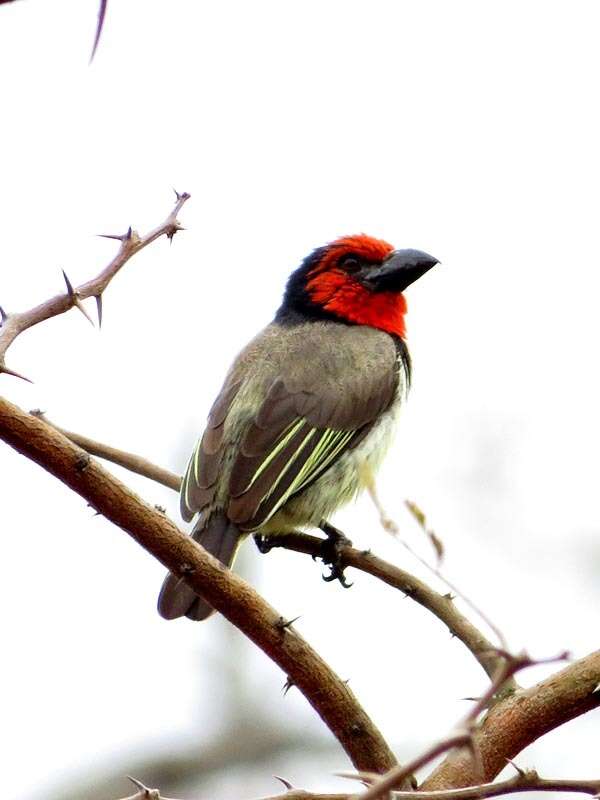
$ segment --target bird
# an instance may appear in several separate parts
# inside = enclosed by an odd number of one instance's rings
[[[406,341],[405,318],[407,307],[404,290],[440,262],[421,250],[395,249],[389,242],[362,234],[343,236],[312,251],[289,276],[281,304],[273,319],[237,356],[210,411],[204,432],[193,450],[180,489],[180,511],[185,522],[196,519],[191,536],[223,564],[230,568],[241,541],[250,534],[268,548],[268,536],[309,528],[322,529],[334,551],[330,578],[344,578],[335,561],[335,547],[344,536],[329,521],[334,512],[365,488],[365,469],[373,476],[389,448],[400,411],[411,384],[411,360]],[[184,617],[201,621],[212,614],[213,607],[186,584],[183,576],[167,575],[158,598],[158,613],[165,619]]]

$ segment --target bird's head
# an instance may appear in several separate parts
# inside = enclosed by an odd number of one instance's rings
[[[340,238],[312,252],[290,277],[278,316],[283,317],[286,313],[295,312],[312,317],[336,318],[349,323],[368,325],[401,337],[405,335],[404,315],[407,309],[403,291],[438,262],[435,258],[421,251],[409,249],[396,250],[387,242],[362,234]]]

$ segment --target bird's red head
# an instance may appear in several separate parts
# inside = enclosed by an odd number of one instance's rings
[[[309,316],[333,317],[349,323],[367,325],[401,337],[405,336],[406,301],[402,292],[411,283],[436,264],[437,260],[418,250],[396,250],[387,242],[362,234],[339,238],[328,245],[314,251],[290,277],[282,309],[296,311]]]

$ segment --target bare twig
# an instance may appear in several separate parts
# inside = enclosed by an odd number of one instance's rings
[[[501,660],[495,647],[476,626],[457,610],[450,597],[439,593],[433,590],[413,575],[381,559],[369,552],[361,551],[343,544],[339,549],[340,565],[344,567],[353,567],[378,578],[389,585],[402,591],[413,600],[429,610],[439,619],[446,624],[452,635],[459,639],[472,653],[489,677],[493,676]],[[317,557],[321,554],[322,539],[298,532],[269,536],[266,541],[267,547],[281,547]]]
[[[508,680],[518,672],[528,667],[545,663],[551,663],[566,660],[570,655],[565,651],[555,656],[544,659],[533,659],[525,652],[514,655],[503,651],[497,650],[501,659],[489,687],[477,701],[464,718],[458,727],[470,728],[476,723],[480,714],[490,706],[494,698],[500,691]]]
[[[473,746],[479,754],[484,773],[483,780],[490,781],[505,767],[507,762],[545,733],[590,710],[600,706],[600,692],[595,691],[600,679],[600,651],[596,651],[528,689],[521,689],[505,697],[490,709],[473,735]],[[464,750],[451,753],[445,759],[422,784],[423,791],[469,786],[482,782],[478,777],[470,754]]]
[[[535,769],[519,770],[514,776],[502,781],[463,788],[427,792],[417,791],[396,791],[392,793],[393,800],[475,800],[525,792],[572,792],[586,794],[596,797],[600,792],[600,780],[545,779],[540,777]],[[313,793],[291,787],[283,794],[261,798],[259,800],[357,800],[357,794],[329,794]],[[151,794],[144,794],[141,790],[135,795],[123,800],[171,800],[153,790],[142,787]],[[336,773],[341,777],[346,777],[363,781],[368,780],[372,773],[360,773],[356,774]]]
[[[369,574],[398,589],[426,608],[447,625],[452,634],[466,645],[489,676],[493,676],[497,667],[502,661],[498,651],[472,623],[457,610],[450,597],[434,591],[416,577],[368,552],[360,551],[347,545],[341,547],[340,553],[341,565],[353,567]],[[60,427],[52,422],[39,410],[29,412],[43,420],[90,454],[112,462],[179,492],[181,477],[150,462],[143,458]],[[268,547],[280,547],[315,556],[321,555],[322,539],[298,532],[288,534],[268,536]],[[509,678],[505,681],[506,689],[515,689],[514,681]]]
[[[391,790],[400,786],[402,781],[422,767],[427,765],[438,756],[452,749],[469,744],[471,736],[469,732],[460,731],[428,747],[423,753],[403,766],[396,766],[375,782],[363,793],[358,796],[358,800],[372,800],[383,797]]]
[[[438,557],[438,562],[436,566],[431,565],[427,560],[423,558],[404,540],[399,535],[399,531],[396,529],[395,538],[410,554],[448,586],[451,592],[462,599],[480,618],[490,629],[495,635],[501,648],[507,650],[508,648],[506,640],[501,630],[481,608],[477,605],[439,570],[440,560]],[[427,526],[425,514],[414,502],[408,500],[404,503],[421,529],[430,540],[434,536],[437,540],[437,536]]]
[[[478,800],[478,798],[494,797],[514,793],[533,791],[562,792],[574,792],[588,794],[595,796],[600,792],[600,780],[584,780],[546,779],[539,777],[537,771],[532,769],[526,770],[517,769],[517,773],[513,777],[494,783],[488,783],[462,788],[433,791],[393,791],[393,800]],[[378,777],[372,773],[361,773],[356,774],[346,773],[335,773],[339,776],[371,783]]]
[[[152,463],[146,459],[138,455],[123,451],[68,430],[62,428],[48,419],[41,410],[32,410],[31,414],[44,421],[60,432],[70,440],[91,454],[121,466],[133,472],[178,492],[181,484],[181,477]]]
[[[404,766],[395,766],[379,779],[374,781],[370,787],[360,796],[358,800],[372,800],[383,797],[391,790],[398,787],[401,780],[405,778],[404,770],[408,768],[412,772],[429,763],[438,755],[458,747],[468,747],[474,764],[474,774],[483,773],[483,767],[480,761],[480,754],[474,742],[474,736],[479,716],[489,705],[494,697],[503,686],[506,680],[521,670],[531,666],[550,661],[563,660],[566,656],[565,652],[551,659],[535,660],[525,653],[515,655],[500,652],[503,660],[498,666],[496,673],[487,690],[463,719],[452,734],[426,750],[423,754]]]
[[[19,452],[39,464],[86,500],[90,506],[125,531],[173,573],[182,576],[187,583],[264,651],[290,678],[325,722],[357,768],[385,772],[395,763],[396,759],[379,731],[357,701],[350,689],[292,627],[282,630],[279,621],[282,615],[266,603],[251,586],[221,564],[191,538],[185,535],[165,516],[144,502],[82,450],[53,428],[0,397],[0,437]]]
[[[29,310],[17,313],[8,313],[3,309],[0,315],[0,372],[27,380],[24,376],[7,367],[5,361],[6,352],[17,336],[26,330],[48,319],[66,312],[75,306],[83,310],[81,301],[90,297],[96,298],[101,323],[101,297],[108,285],[118,272],[131,257],[163,235],[172,238],[177,231],[182,229],[177,219],[177,215],[190,196],[188,193],[178,194],[175,206],[164,222],[142,237],[130,228],[126,234],[108,237],[118,239],[120,243],[119,252],[96,277],[74,289],[65,274],[66,292],[56,296]]]

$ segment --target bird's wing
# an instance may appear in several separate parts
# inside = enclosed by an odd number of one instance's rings
[[[273,325],[263,333],[240,368],[234,367],[210,413],[207,427],[191,458],[183,483],[181,499],[182,513],[188,519],[214,501],[217,494],[221,495],[228,518],[247,531],[262,526],[293,496],[307,487],[335,463],[345,451],[356,446],[393,401],[400,380],[407,384],[407,371],[399,368],[398,350],[390,336],[372,328],[347,326],[334,323],[314,323],[273,331]]]

